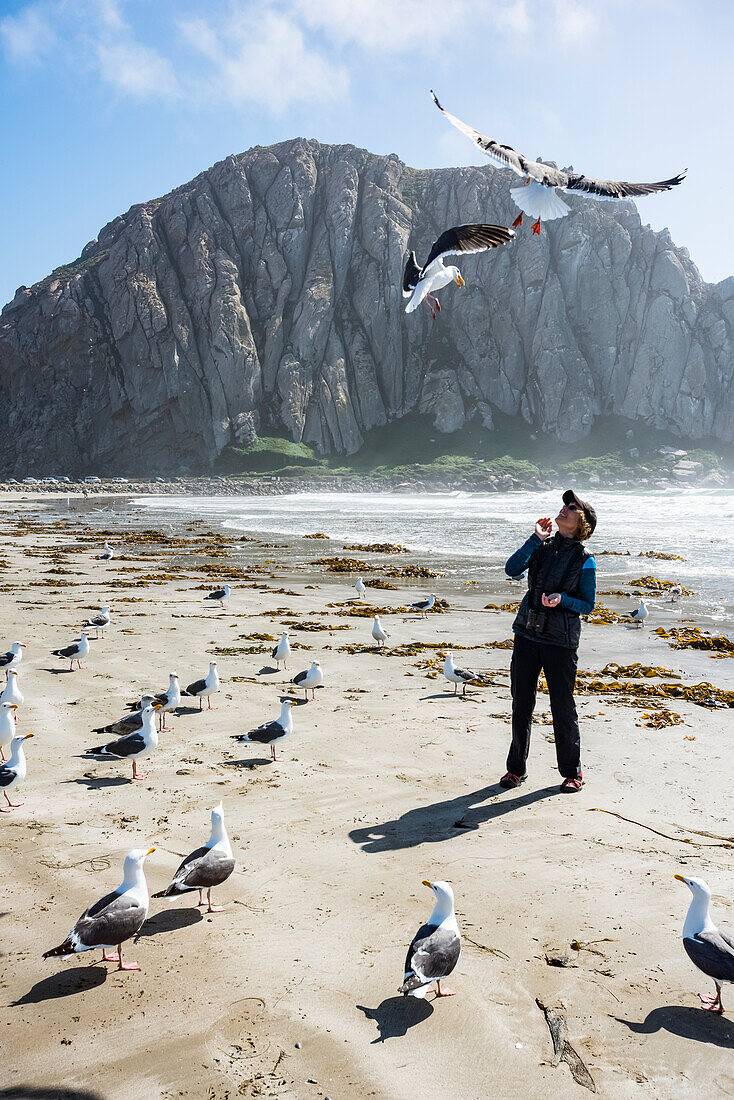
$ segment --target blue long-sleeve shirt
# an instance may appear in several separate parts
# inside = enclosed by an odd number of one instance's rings
[[[588,557],[584,563],[579,580],[579,596],[574,598],[562,592],[560,606],[582,615],[589,615],[593,609],[596,598],[596,564],[593,557]],[[506,562],[505,569],[506,574],[511,577],[519,576],[525,571],[535,550],[543,541],[534,532],[530,537],[518,550],[514,552]]]

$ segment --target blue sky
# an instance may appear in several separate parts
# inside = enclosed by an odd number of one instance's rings
[[[76,256],[102,225],[137,202],[165,193],[229,154],[299,136],[366,147],[376,153],[394,152],[415,168],[488,162],[435,111],[427,91],[433,86],[447,108],[472,125],[532,157],[541,156],[596,176],[644,181],[666,178],[688,166],[689,179],[675,191],[638,202],[642,219],[657,228],[669,227],[676,243],[687,247],[705,277],[713,282],[734,273],[734,228],[729,209],[734,162],[732,135],[734,4],[713,0],[375,0],[0,0],[0,93],[2,161],[0,176],[0,303],[10,299],[19,284],[29,284]]]

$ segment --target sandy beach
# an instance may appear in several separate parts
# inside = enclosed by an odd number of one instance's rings
[[[371,618],[352,615],[355,576],[280,560],[263,545],[229,537],[199,521],[170,528],[137,518],[134,536],[123,511],[102,520],[43,501],[19,502],[0,498],[2,649],[17,638],[28,645],[22,660],[20,730],[32,733],[21,808],[2,816],[2,988],[4,1053],[0,1097],[46,1095],[102,1100],[262,1097],[407,1098],[442,1095],[461,1100],[587,1095],[564,1061],[554,1067],[551,1034],[539,1001],[564,1013],[570,1041],[602,1097],[681,1100],[734,1094],[734,1022],[701,1011],[696,993],[714,988],[689,962],[680,939],[690,895],[674,873],[703,877],[712,888],[714,920],[731,921],[733,843],[702,835],[731,833],[731,709],[660,698],[638,700],[586,690],[579,695],[585,786],[571,798],[559,794],[547,695],[539,694],[528,781],[516,792],[499,789],[509,738],[509,650],[491,645],[511,638],[512,611],[484,609],[520,599],[521,591],[502,582],[493,590],[447,578],[390,581],[395,589],[368,589],[367,603],[397,609],[433,589],[451,609],[422,618],[394,612],[383,616],[391,644],[378,654],[370,636]],[[157,846],[144,867],[150,892],[164,888],[181,858],[208,837],[210,809],[222,798],[237,871],[216,893],[226,912],[207,916],[190,897],[152,902],[141,936],[125,950],[142,970],[121,974],[92,951],[65,962],[40,956],[63,939],[84,908],[120,883],[123,856],[131,847]],[[163,690],[172,671],[185,684],[203,675],[214,658],[223,684],[211,711],[185,706],[146,765],[147,780],[132,783],[129,764],[84,759],[97,727],[115,720],[143,689]],[[734,689],[734,660],[670,646],[666,638],[613,621],[583,627],[579,669],[599,674],[609,662],[663,667],[673,673],[641,680]],[[415,1001],[398,996],[406,947],[432,907],[423,878],[451,882],[464,941],[450,999]],[[294,707],[294,732],[272,764],[267,749],[229,739],[276,715],[290,675],[320,659],[327,678],[315,701]],[[82,619],[107,602],[115,622],[78,672],[50,654],[77,637]],[[455,698],[436,669],[448,649],[486,682]],[[295,647],[288,672],[274,673],[267,639],[288,627]],[[234,591],[225,611],[201,603],[207,588],[230,576]],[[656,729],[640,723],[657,703],[679,715],[683,723]],[[113,562],[97,561],[104,531],[118,550]],[[339,546],[314,540],[312,558],[339,554]],[[418,642],[440,647],[395,655],[394,648]],[[611,610],[629,606],[630,599],[603,598]]]

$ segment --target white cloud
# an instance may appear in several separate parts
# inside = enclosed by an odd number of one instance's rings
[[[48,50],[53,47],[55,38],[51,23],[55,15],[56,5],[39,4],[24,8],[15,16],[8,16],[0,21],[0,37],[6,54],[14,63],[37,63]]]
[[[167,98],[178,96],[180,92],[172,63],[156,51],[132,39],[119,41],[97,41],[94,46],[97,71],[104,80],[121,92],[142,100],[152,97]]]
[[[554,32],[557,42],[564,47],[573,47],[585,42],[595,34],[598,28],[597,13],[590,3],[582,0],[553,0],[551,12]]]
[[[293,103],[344,97],[347,91],[348,81],[346,69],[309,44],[301,28],[286,13],[270,8],[254,16],[241,9],[232,13],[227,21],[199,19],[180,22],[180,30],[188,45],[210,64],[210,71],[195,77],[189,90],[194,96],[205,89],[211,98],[236,104],[252,101],[279,114]]]

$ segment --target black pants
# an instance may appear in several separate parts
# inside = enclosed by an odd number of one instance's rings
[[[515,634],[511,670],[512,718],[512,741],[507,760],[507,771],[524,777],[530,744],[532,718],[536,699],[537,683],[540,672],[544,672],[549,691],[558,766],[558,770],[565,779],[581,776],[580,757],[580,738],[577,714],[573,693],[575,684],[578,657],[577,650],[535,642]]]

